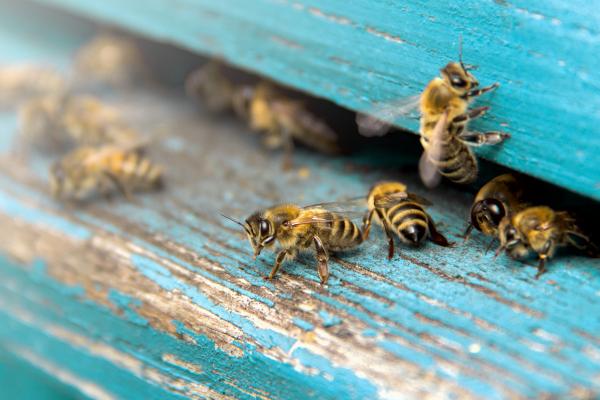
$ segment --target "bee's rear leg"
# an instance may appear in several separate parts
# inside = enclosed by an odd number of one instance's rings
[[[437,231],[437,230],[434,223],[430,217],[428,215],[428,220],[429,238],[433,243],[439,246],[446,247],[450,247],[454,245],[454,243],[448,241],[446,237]]]
[[[321,240],[318,236],[314,236],[313,239],[315,246],[317,262],[317,270],[322,284],[326,284],[328,280],[329,275],[328,260],[328,254]]]
[[[494,90],[500,86],[499,83],[495,83],[489,86],[477,89],[472,90],[467,93],[467,97],[476,97],[488,92]]]
[[[280,251],[277,255],[274,266],[271,271],[269,275],[264,279],[269,280],[275,279],[274,278],[280,268],[282,263],[288,254],[288,250],[284,249],[284,250]]]
[[[129,201],[134,201],[134,199],[133,195],[125,183],[121,181],[118,177],[113,174],[109,172],[104,172],[104,175],[121,194]]]
[[[394,246],[394,235],[393,230],[388,224],[384,218],[382,211],[378,209],[376,209],[379,218],[383,225],[384,229],[385,232],[388,239],[388,260],[392,259],[395,251]]]
[[[365,241],[368,237],[369,235],[372,222],[373,214],[374,216],[375,209],[372,209],[366,213],[363,219],[362,234],[362,240]]]
[[[480,132],[470,131],[466,131],[459,136],[462,141],[471,146],[475,146],[492,145],[498,144],[509,138],[510,138],[510,134],[504,132],[498,131]]]

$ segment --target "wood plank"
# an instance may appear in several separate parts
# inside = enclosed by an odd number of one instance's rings
[[[593,134],[600,123],[600,87],[600,73],[596,67],[600,50],[599,32],[600,12],[594,3],[579,0],[568,5],[561,1],[554,0],[535,5],[521,0],[483,2],[476,0],[457,2],[412,0],[406,3],[332,0],[325,3],[312,0],[232,0],[217,2],[209,0],[180,0],[176,2],[162,0],[82,2],[75,0],[38,0],[125,27],[163,41],[172,42],[193,50],[222,57],[235,64],[356,110],[368,110],[375,103],[418,93],[446,62],[457,59],[459,34],[464,37],[465,61],[479,66],[477,74],[482,84],[501,82],[501,88],[481,103],[493,106],[493,113],[473,125],[478,129],[505,129],[514,137],[500,149],[479,151],[482,157],[600,200],[600,136]],[[415,120],[397,120],[401,126],[414,130],[418,126]]]
[[[280,157],[261,148],[260,138],[250,133],[238,122],[200,112],[177,93],[143,88],[132,92],[106,94],[138,129],[150,135],[167,131],[172,137],[150,149],[150,156],[168,166],[165,191],[136,197],[136,203],[117,199],[81,207],[64,206],[49,198],[46,179],[50,158],[37,155],[26,162],[15,159],[8,145],[0,149],[0,315],[0,342],[3,349],[94,398],[202,398],[333,399],[458,397],[463,398],[544,397],[592,398],[600,394],[600,271],[596,260],[565,256],[552,261],[549,273],[540,281],[533,280],[534,269],[484,252],[487,242],[477,235],[468,246],[445,249],[428,245],[421,249],[404,249],[391,263],[385,259],[386,243],[379,229],[360,250],[334,259],[329,285],[319,285],[311,256],[286,265],[276,282],[265,282],[262,277],[270,270],[274,256],[266,254],[253,263],[248,243],[237,229],[215,213],[220,210],[241,219],[254,210],[283,200],[305,203],[360,195],[377,179],[401,178],[423,195],[414,173],[365,166],[359,158],[334,159],[300,150],[297,161],[311,171],[307,179],[296,170],[280,173]],[[43,58],[58,65],[65,65],[75,47],[87,34],[70,18],[40,13],[36,31],[8,22],[33,13],[23,5],[3,9],[0,42],[23,53],[2,53],[3,61],[26,59],[55,35],[66,38]],[[437,204],[430,212],[453,241],[459,241],[471,196],[452,188],[427,195]],[[8,144],[16,129],[15,113],[5,111],[0,117],[0,137]]]

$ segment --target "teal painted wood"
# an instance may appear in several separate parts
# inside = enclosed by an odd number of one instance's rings
[[[464,36],[464,61],[479,65],[477,74],[482,84],[501,82],[501,89],[481,102],[493,106],[489,117],[472,125],[478,129],[504,129],[514,136],[500,149],[479,151],[483,157],[600,200],[600,112],[600,73],[597,67],[600,51],[600,9],[595,2],[554,0],[536,4],[520,0],[485,1],[473,0],[456,2],[412,0],[408,2],[281,0],[244,1],[178,0],[80,2],[76,0],[39,0],[134,30],[164,41],[173,42],[194,50],[222,57],[234,64],[268,76],[283,83],[329,99],[350,109],[367,110],[375,103],[418,93],[446,62],[457,58],[459,35]],[[418,122],[412,120],[398,120],[398,125],[415,130]]]
[[[188,397],[204,398],[335,399],[454,397],[461,398],[537,398],[548,396],[591,399],[600,395],[600,270],[598,261],[575,257],[557,258],[542,281],[533,281],[534,269],[484,252],[487,241],[476,235],[470,245],[447,250],[428,245],[420,250],[402,248],[401,256],[388,263],[383,233],[374,229],[373,238],[358,251],[332,260],[330,285],[321,288],[310,257],[286,265],[276,282],[263,281],[274,259],[268,253],[253,262],[248,244],[239,231],[216,214],[217,209],[239,218],[260,207],[285,200],[306,203],[364,194],[374,180],[400,177],[422,194],[415,175],[374,168],[366,170],[358,158],[334,159],[299,151],[296,159],[311,170],[310,180],[303,179],[296,171],[268,175],[263,171],[279,171],[280,157],[264,151],[258,138],[234,121],[215,119],[197,111],[178,94],[142,90],[108,96],[130,118],[135,127],[151,135],[166,130],[175,135],[163,145],[150,149],[150,155],[168,166],[166,191],[138,197],[136,204],[118,200],[77,208],[62,205],[49,198],[46,177],[50,159],[37,155],[24,162],[12,159],[9,144],[0,148],[0,347],[91,397],[169,399]],[[26,5],[11,5],[0,14],[0,61],[27,60],[39,49],[53,49],[33,58],[64,66],[89,31],[72,19],[49,13],[36,14]],[[452,189],[426,195],[439,205],[430,211],[451,240],[460,242],[470,195]],[[0,143],[10,143],[17,128],[13,112],[0,112]],[[33,24],[8,23],[27,16]]]

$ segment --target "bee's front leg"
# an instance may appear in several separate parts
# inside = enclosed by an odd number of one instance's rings
[[[504,132],[498,131],[480,132],[470,131],[466,131],[459,136],[462,141],[471,146],[475,146],[492,145],[498,144],[509,138],[510,138],[510,134]]]
[[[472,90],[467,93],[467,97],[470,98],[479,96],[490,91],[494,90],[500,86],[499,83],[495,83],[489,86],[477,89]]]
[[[538,270],[535,276],[535,278],[536,280],[547,271],[546,266],[546,256],[544,255],[540,255],[540,258],[539,263],[537,267]]]
[[[316,235],[312,238],[315,245],[317,264],[317,270],[322,284],[326,284],[329,276],[328,259],[328,255],[327,251],[324,246],[321,239]]]
[[[269,275],[264,279],[271,280],[275,277],[275,276],[280,268],[282,263],[288,254],[288,250],[284,249],[277,254],[275,263]]]

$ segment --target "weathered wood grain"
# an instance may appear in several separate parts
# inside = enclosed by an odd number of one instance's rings
[[[480,66],[476,73],[482,84],[500,82],[502,87],[482,102],[494,108],[489,116],[473,125],[479,129],[504,129],[514,136],[500,149],[480,151],[481,156],[600,200],[600,137],[597,133],[600,122],[600,73],[597,67],[600,51],[600,12],[596,2],[551,0],[538,4],[520,0],[485,1],[473,0],[456,2],[412,0],[405,2],[282,0],[238,0],[120,1],[84,2],[73,0],[37,0],[140,32],[155,38],[226,59],[232,63],[356,110],[368,110],[375,103],[418,93],[446,62],[457,59],[459,34],[463,36],[465,61]],[[414,130],[418,124],[413,120],[398,120],[401,126]]]
[[[305,203],[361,195],[376,179],[401,178],[422,194],[416,175],[371,168],[354,158],[332,159],[300,151],[297,162],[311,170],[308,178],[296,171],[280,172],[280,155],[263,151],[259,139],[236,122],[199,113],[177,93],[142,89],[129,93],[114,94],[106,98],[119,106],[136,127],[150,135],[170,131],[171,138],[151,148],[149,155],[168,166],[165,191],[137,197],[135,203],[117,199],[81,207],[64,206],[49,198],[46,180],[49,159],[37,154],[24,161],[13,157],[10,144],[17,126],[13,112],[0,113],[0,267],[0,347],[88,396],[99,398],[262,398],[266,399],[343,398],[535,398],[552,397],[592,398],[600,395],[600,267],[598,261],[569,256],[553,260],[548,275],[535,282],[534,269],[484,252],[487,242],[477,235],[470,244],[449,250],[429,245],[420,250],[404,249],[391,263],[385,259],[386,241],[378,229],[360,251],[336,257],[331,266],[332,275],[328,287],[320,286],[310,256],[285,266],[275,282],[264,282],[274,258],[267,253],[254,262],[242,233],[217,214],[217,210],[241,218],[258,208],[282,201]],[[0,45],[20,50],[11,60],[26,59],[57,37],[69,38],[37,57],[62,66],[87,32],[69,18],[42,14],[34,31],[10,23],[0,25],[11,34],[0,35]],[[451,239],[459,242],[471,195],[451,190],[427,195],[437,204],[430,212]],[[15,22],[22,8],[4,9],[0,19]]]

